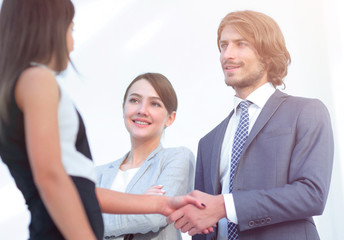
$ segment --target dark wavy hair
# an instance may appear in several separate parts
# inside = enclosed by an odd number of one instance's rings
[[[221,22],[218,29],[218,36],[217,41],[219,49],[221,52],[219,44],[221,34],[225,26],[230,25],[244,37],[248,41],[254,46],[260,56],[266,64],[267,68],[268,80],[272,83],[274,87],[281,85],[285,86],[283,79],[287,74],[287,69],[291,61],[290,55],[286,47],[285,40],[283,35],[277,23],[270,17],[262,13],[248,10],[244,11],[232,12],[226,15]]]
[[[0,119],[2,123],[8,122],[8,106],[14,85],[21,72],[30,66],[30,62],[37,62],[46,64],[53,59],[55,63],[55,72],[62,72],[67,66],[69,59],[66,40],[66,34],[69,26],[72,22],[74,15],[74,6],[70,0],[3,0],[0,12]],[[2,127],[0,124],[0,133]]]
[[[155,90],[162,101],[167,110],[167,111],[170,115],[172,112],[177,110],[178,103],[176,94],[174,89],[172,85],[168,79],[163,75],[159,73],[145,73],[138,76],[131,82],[127,88],[124,96],[123,103],[127,100],[128,92],[132,85],[136,82],[143,79],[147,80],[152,86]]]

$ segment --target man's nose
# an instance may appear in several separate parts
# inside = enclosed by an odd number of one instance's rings
[[[235,59],[237,54],[237,50],[235,46],[232,44],[228,44],[228,45],[221,53],[221,59]]]

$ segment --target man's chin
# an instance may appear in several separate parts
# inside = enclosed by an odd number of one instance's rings
[[[225,77],[225,82],[227,86],[233,87],[234,86],[236,81],[234,80],[236,79],[230,79],[227,77],[226,79]]]

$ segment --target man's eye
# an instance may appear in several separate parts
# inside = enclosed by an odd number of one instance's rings
[[[221,50],[225,49],[226,47],[227,49],[228,44],[221,44],[220,47]]]

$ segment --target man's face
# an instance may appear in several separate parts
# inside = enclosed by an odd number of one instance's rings
[[[267,77],[265,64],[262,61],[256,50],[251,43],[244,39],[242,35],[228,24],[221,33],[219,44],[221,53],[220,56],[220,60],[225,77],[225,81],[228,86],[232,86],[236,92],[238,97],[246,98],[249,93],[250,93],[260,86],[267,82]]]

